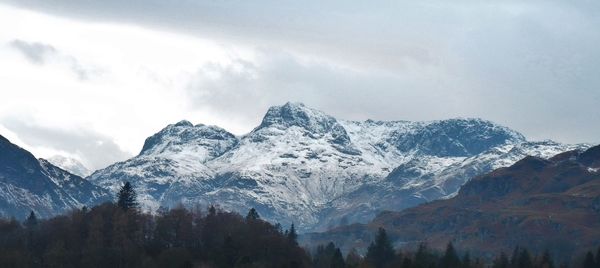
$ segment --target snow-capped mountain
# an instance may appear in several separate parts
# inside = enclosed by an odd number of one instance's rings
[[[130,181],[136,185],[140,203],[146,208],[152,210],[158,209],[161,205],[172,206],[181,203],[187,203],[185,197],[190,196],[195,203],[201,201],[202,196],[200,191],[196,196],[195,188],[204,185],[217,175],[214,170],[206,166],[206,162],[212,160],[235,147],[239,141],[237,137],[221,128],[199,124],[195,126],[187,121],[183,121],[170,125],[146,140],[142,150],[139,155],[126,161],[114,164],[104,169],[94,172],[88,179],[116,193],[121,186],[123,181]],[[183,189],[177,192],[178,187]]]
[[[76,159],[71,157],[67,157],[60,155],[56,155],[46,159],[52,164],[73,174],[83,177],[90,175],[92,171]]]
[[[95,185],[84,179],[55,166],[43,159],[37,159],[29,152],[11,143],[0,135],[0,217],[15,217],[21,220],[33,210],[39,216],[46,217],[62,213],[70,209],[94,205],[112,199],[112,195],[104,189]]]
[[[510,165],[526,155],[549,156],[562,151],[586,147],[582,145],[564,145],[553,142],[529,142],[518,132],[482,119],[455,119],[425,122],[396,121],[386,122],[368,120],[363,122],[339,120],[322,112],[296,102],[269,108],[260,125],[248,134],[238,137],[218,127],[192,124],[186,121],[170,125],[147,139],[140,154],[132,159],[112,165],[91,175],[90,180],[115,192],[123,181],[130,181],[137,187],[142,204],[147,209],[154,210],[161,206],[217,204],[224,208],[244,213],[254,206],[265,219],[284,224],[295,222],[303,230],[315,230],[345,222],[368,221],[380,210],[398,210],[430,200],[453,196],[460,187],[473,176],[483,174],[497,167]]]

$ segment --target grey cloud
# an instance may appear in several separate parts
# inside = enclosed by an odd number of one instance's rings
[[[479,117],[495,121],[516,129],[533,139],[553,139],[565,142],[599,142],[600,130],[593,122],[600,117],[600,112],[597,108],[600,92],[582,89],[577,95],[570,91],[551,88],[542,88],[538,92],[513,81],[506,82],[507,77],[498,77],[466,82],[457,74],[442,68],[438,69],[423,68],[410,73],[388,73],[377,71],[367,72],[338,67],[319,61],[307,62],[297,59],[291,54],[271,50],[262,52],[257,62],[250,62],[240,59],[228,65],[210,64],[202,66],[191,80],[187,90],[192,107],[209,109],[214,113],[237,119],[248,128],[257,125],[267,108],[272,105],[278,105],[290,100],[303,102],[310,106],[323,110],[339,118],[357,120],[373,119],[380,120],[429,120],[453,117]],[[464,88],[465,84],[479,83],[480,92]],[[516,91],[506,97],[505,86],[514,87]],[[546,78],[542,74],[535,83],[543,84]],[[486,65],[479,64],[469,68],[482,68]]]
[[[48,127],[32,124],[28,124],[26,120],[22,120],[15,118],[4,118],[1,122],[6,128],[13,132],[24,142],[30,146],[37,147],[44,147],[67,152],[74,155],[79,156],[84,164],[94,170],[105,167],[117,161],[124,160],[132,156],[130,154],[122,150],[111,138],[88,129],[80,129],[68,130]]]
[[[80,80],[87,80],[95,76],[102,75],[105,71],[95,66],[87,66],[82,64],[75,57],[63,53],[58,50],[52,45],[39,42],[30,42],[18,39],[15,39],[9,43],[10,46],[18,50],[26,59],[35,64],[43,65],[53,60],[60,62],[66,65],[73,74]]]
[[[13,47],[20,51],[27,59],[33,63],[40,64],[44,64],[46,61],[48,56],[56,55],[57,53],[56,49],[53,46],[37,42],[28,42],[16,39],[9,43]]]
[[[458,1],[447,4],[443,1],[377,1],[373,2],[323,1],[182,1],[138,0],[122,2],[117,0],[97,1],[82,1],[60,0],[51,2],[40,0],[5,1],[14,5],[83,19],[117,21],[155,27],[236,42],[241,42],[263,46],[283,47],[365,66],[393,68],[404,68],[413,61],[429,64],[434,64],[444,57],[444,40],[463,34],[463,30],[471,26],[462,17],[476,16],[483,11],[505,12],[500,6],[523,5],[518,1],[505,1],[503,5],[472,3],[465,1]],[[560,5],[548,1],[545,5]],[[528,5],[536,8],[536,1]]]
[[[551,138],[567,142],[600,142],[600,128],[596,122],[600,116],[600,52],[597,48],[600,39],[600,1],[374,1],[364,2],[342,1],[175,1],[145,0],[123,1],[20,0],[6,2],[16,6],[80,19],[128,23],[170,31],[175,31],[245,46],[266,48],[259,62],[248,62],[240,59],[233,65],[203,65],[190,83],[189,91],[194,107],[207,107],[216,112],[236,118],[249,127],[259,120],[267,106],[291,100],[302,101],[340,117],[352,119],[396,119],[423,120],[461,116],[482,117],[513,127],[534,139]],[[324,60],[308,63],[295,59],[295,54]]]
[[[87,66],[83,65],[73,57],[69,57],[67,58],[70,64],[70,70],[76,75],[79,80],[88,80],[94,77],[98,76],[103,75],[106,71],[100,68],[93,66]]]
[[[211,38],[266,47],[279,47],[362,66],[366,68],[384,68],[402,71],[414,63],[429,65],[443,64],[455,55],[453,43],[457,41],[493,37],[495,32],[480,32],[488,28],[489,24],[502,25],[540,13],[542,19],[558,22],[581,20],[588,26],[598,22],[600,1],[456,1],[371,1],[367,2],[345,1],[280,1],[270,0],[248,1],[177,1],[143,0],[123,1],[116,0],[96,1],[83,1],[61,0],[54,1],[34,0],[4,0],[13,5],[82,19],[114,21],[130,23],[192,34],[205,38]],[[544,44],[529,44],[542,49]],[[534,22],[540,17],[531,17]],[[494,22],[486,18],[495,18]]]

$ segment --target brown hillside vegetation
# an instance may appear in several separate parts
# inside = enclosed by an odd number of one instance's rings
[[[457,196],[447,200],[440,200],[402,211],[381,213],[369,224],[340,227],[323,234],[314,234],[307,236],[306,240],[310,242],[331,240],[347,248],[363,246],[371,240],[371,235],[378,227],[385,227],[398,246],[413,248],[423,241],[435,248],[442,249],[450,240],[458,247],[474,254],[490,257],[500,251],[509,252],[517,245],[525,246],[535,252],[542,252],[546,249],[559,258],[565,259],[591,249],[600,245],[600,145],[583,152],[569,152],[558,155],[548,160],[532,157],[527,157],[509,167],[496,170],[488,174],[474,178],[462,187]]]

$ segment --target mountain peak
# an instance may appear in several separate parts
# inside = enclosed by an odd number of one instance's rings
[[[78,160],[74,158],[61,155],[55,155],[45,160],[52,164],[73,174],[77,175],[81,177],[85,177],[91,174],[93,172]]]
[[[270,107],[264,117],[261,124],[257,129],[273,126],[284,128],[295,126],[302,127],[312,132],[319,133],[329,132],[337,123],[336,119],[318,110],[306,106],[302,103],[294,102],[288,102],[283,105]]]
[[[238,139],[234,135],[219,127],[200,124],[194,125],[185,119],[174,124],[171,124],[161,130],[157,133],[147,138],[140,154],[158,154],[170,152],[176,153],[183,151],[192,151],[198,156],[207,159],[218,156],[236,144]]]
[[[296,108],[306,108],[306,105],[304,103],[300,102],[297,102],[290,101],[286,102],[283,106],[285,107]]]
[[[273,133],[278,133],[282,130],[287,130],[293,127],[302,131],[313,139],[317,139],[324,138],[337,150],[343,153],[355,155],[361,152],[353,146],[350,138],[344,127],[335,118],[316,109],[310,108],[301,103],[288,102],[283,105],[270,107],[265,115],[261,124],[251,132],[250,136],[256,141],[264,141],[265,135],[269,136]]]
[[[186,120],[182,120],[174,124],[174,126],[185,127],[193,127],[193,125],[190,121]]]
[[[515,144],[527,141],[525,137],[521,134],[511,129],[486,120],[475,118],[453,118],[455,119],[440,120],[428,122],[423,122],[420,126],[409,131],[400,131],[393,136],[391,142],[396,144],[397,148],[405,152],[413,150],[417,150],[422,153],[444,157],[449,156],[459,156],[466,157],[475,155],[497,146],[507,144]]]

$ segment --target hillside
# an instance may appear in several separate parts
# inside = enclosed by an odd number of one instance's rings
[[[13,144],[5,138],[0,135],[0,216],[5,218],[14,217],[22,220],[32,211],[41,216],[46,217],[63,213],[68,210],[101,203],[113,199],[112,195],[106,190],[91,183],[80,177],[55,166],[43,159],[36,159],[31,153]]]
[[[547,159],[536,157],[527,157],[512,165],[475,178],[464,185],[455,197],[445,200],[435,201],[398,212],[383,212],[367,225],[356,224],[337,228],[322,234],[311,234],[306,236],[304,242],[311,244],[330,240],[349,248],[354,246],[361,247],[370,240],[370,234],[379,227],[385,227],[400,247],[414,247],[423,241],[436,248],[443,248],[450,240],[458,247],[476,254],[490,254],[501,251],[510,252],[515,245],[524,245],[538,253],[548,248],[556,256],[565,258],[581,251],[597,247],[600,243],[600,146],[595,146],[583,152],[577,151],[566,152]]]

